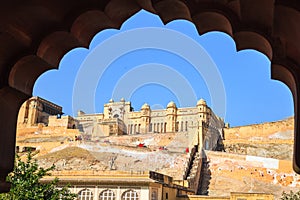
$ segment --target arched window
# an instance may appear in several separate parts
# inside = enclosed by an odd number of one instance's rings
[[[209,140],[207,139],[205,139],[205,150],[209,150],[210,144],[209,145]]]
[[[116,197],[115,193],[111,190],[107,189],[107,190],[102,191],[99,196],[99,200],[115,200],[116,198]]]
[[[158,194],[157,190],[152,190],[151,196],[151,200],[158,200]]]
[[[182,133],[183,129],[183,121],[181,121],[181,125],[180,130]]]
[[[125,191],[122,195],[122,198],[120,199],[125,200],[139,200],[139,198],[137,192],[133,190],[127,190],[129,191]]]
[[[85,189],[81,190],[78,194],[78,200],[93,200],[93,194],[91,190],[87,189]]]
[[[128,126],[127,134],[130,134],[130,123]]]
[[[188,121],[186,121],[185,124],[185,131],[188,131]]]

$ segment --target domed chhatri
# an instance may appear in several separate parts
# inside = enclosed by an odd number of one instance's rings
[[[146,103],[145,102],[141,108],[142,109],[150,109],[150,108],[149,104]]]
[[[110,98],[109,103],[114,103],[114,101],[115,100],[111,99]]]
[[[172,101],[170,101],[167,106],[167,108],[172,108],[170,107],[176,108],[176,104]]]
[[[206,105],[206,101],[205,100],[201,98],[197,103],[197,106],[202,105]]]
[[[125,100],[126,99],[122,98],[121,97],[120,102],[125,102]]]

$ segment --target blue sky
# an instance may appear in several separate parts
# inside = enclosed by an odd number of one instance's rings
[[[154,109],[165,108],[168,102],[172,100],[180,107],[194,107],[198,99],[204,98],[217,115],[222,117],[233,126],[279,120],[293,115],[293,105],[291,93],[283,83],[270,79],[270,61],[262,54],[253,50],[236,51],[235,43],[230,36],[219,32],[212,32],[199,36],[193,23],[183,20],[176,20],[164,25],[158,16],[152,14],[142,10],[124,23],[120,30],[108,29],[100,32],[92,40],[89,49],[81,48],[74,49],[65,55],[61,62],[58,70],[51,70],[40,76],[35,85],[33,95],[42,97],[62,106],[65,113],[76,117],[77,110],[82,110],[88,113],[98,113],[103,111],[103,104],[108,102],[111,97],[116,101],[123,97],[137,110],[146,102]]]

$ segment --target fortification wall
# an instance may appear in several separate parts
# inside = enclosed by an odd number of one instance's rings
[[[280,121],[244,126],[242,126],[224,129],[224,136],[225,140],[223,141],[226,152],[240,154],[257,156],[274,158],[284,160],[292,160],[293,155],[294,133],[294,119],[291,117]]]
[[[75,136],[81,135],[78,129],[67,129],[63,127],[51,127],[37,126],[35,127],[25,128],[21,128],[17,129],[17,136],[16,141],[17,151],[22,152],[26,150],[31,148],[36,150],[39,151],[39,155],[42,155],[47,153],[52,150],[52,149],[60,146],[66,144],[70,144],[74,142],[75,142]]]
[[[225,140],[236,140],[234,139],[243,140],[257,140],[272,139],[276,140],[276,139],[280,140],[280,139],[284,140],[284,139],[288,140],[293,139],[294,119],[295,118],[291,117],[280,121],[272,122],[268,122],[260,124],[256,124],[244,126],[240,126],[231,128],[224,128],[224,136]]]

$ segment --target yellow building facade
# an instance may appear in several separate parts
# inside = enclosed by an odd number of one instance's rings
[[[104,105],[103,113],[95,114],[87,114],[80,110],[76,118],[79,123],[79,127],[83,133],[89,134],[95,137],[99,137],[115,135],[125,135],[153,133],[164,133],[187,132],[189,136],[190,146],[198,145],[203,146],[207,149],[214,149],[220,138],[222,138],[224,123],[223,119],[214,114],[211,108],[207,105],[205,100],[201,99],[197,102],[195,107],[178,108],[173,101],[169,102],[165,109],[157,110],[153,110],[146,102],[139,111],[134,111],[131,105],[131,102],[127,102],[122,98],[118,103],[111,99],[108,103]]]
[[[62,107],[44,99],[39,97],[32,97],[23,103],[19,111],[18,118],[18,125],[28,127],[36,125],[40,123],[48,124],[48,120],[49,116],[58,115],[62,115]]]
[[[18,128],[26,128],[35,127],[39,125],[41,126],[58,127],[72,128],[73,129],[77,128],[77,122],[73,117],[69,116],[63,116],[62,107],[54,103],[44,99],[40,97],[34,96],[36,97],[32,97],[23,103],[19,110],[18,119]]]
[[[76,172],[66,171],[62,171],[51,174],[59,178],[59,187],[63,187],[67,184],[71,184],[70,189],[71,192],[77,194],[77,199],[80,200],[274,200],[274,195],[265,193],[230,193],[230,196],[217,196],[195,195],[193,191],[189,188],[175,183],[172,177],[152,171],[134,172],[114,171],[98,172],[86,171],[84,174],[81,170],[78,175]],[[52,177],[47,177],[41,180],[43,182],[48,182],[54,179]]]

